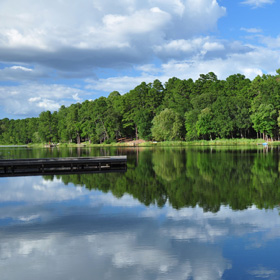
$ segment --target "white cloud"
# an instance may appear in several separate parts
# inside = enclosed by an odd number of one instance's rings
[[[280,46],[280,35],[276,37],[277,38],[263,36],[260,38],[263,43],[267,45],[270,49],[278,49],[279,52]]]
[[[246,0],[240,3],[251,6],[255,8],[261,7],[267,4],[272,4],[276,1],[272,0]]]
[[[160,74],[158,73],[162,71],[153,64],[143,64],[145,65],[140,65],[135,67],[135,69],[144,73],[149,74]]]
[[[49,111],[54,111],[59,109],[61,105],[58,103],[52,100],[47,99],[43,99],[43,100],[39,102],[36,104],[37,106],[38,107],[44,111],[51,110]]]
[[[203,45],[203,49],[206,51],[217,51],[224,50],[225,48],[223,44],[215,42],[207,42]]]
[[[32,72],[34,70],[25,67],[19,66],[12,66],[11,69],[19,70],[17,69],[28,72]]]
[[[244,31],[248,33],[261,33],[262,31],[262,29],[258,28],[241,28],[240,30]]]
[[[10,29],[6,29],[3,31],[1,33],[3,39],[1,40],[4,47],[5,46],[15,48],[28,47],[32,49],[39,49],[46,50],[48,49],[47,44],[43,42],[42,38],[44,34],[43,33],[45,32],[35,29],[31,31],[25,32],[27,31],[20,31],[16,29],[12,28]]]
[[[82,101],[82,99],[80,98],[78,93],[76,93],[72,95],[73,100],[77,101],[78,102]]]
[[[161,52],[172,53],[176,53],[179,51],[181,51],[187,53],[193,53],[200,49],[203,43],[204,42],[208,40],[205,38],[197,38],[195,39],[186,40],[182,39],[178,40],[173,40],[162,45],[155,46],[155,51],[160,54]]]
[[[73,199],[77,199],[83,196],[87,193],[86,189],[79,187],[71,187],[71,188],[63,186],[61,180],[54,178],[54,181],[47,181],[40,177],[26,177],[22,178],[14,178],[6,180],[1,186],[1,195],[0,202],[11,202],[16,201],[40,203],[44,202],[53,201],[63,201]],[[8,213],[5,215],[9,215]]]
[[[221,250],[215,248],[198,246],[195,250],[192,245],[188,245],[189,250],[183,251],[179,256],[174,252],[166,247],[171,241],[158,235],[156,243],[149,240],[141,240],[140,232],[134,230],[130,233],[128,229],[126,231],[120,232],[99,232],[91,234],[80,234],[74,237],[68,234],[44,234],[44,236],[30,234],[29,238],[23,236],[19,239],[7,236],[0,244],[1,270],[5,269],[5,273],[6,279],[28,279],[41,275],[41,279],[54,278],[58,275],[63,274],[68,279],[81,277],[84,279],[94,278],[99,279],[105,278],[110,279],[127,279],[132,276],[141,279],[220,279],[224,271],[232,266],[223,258]],[[156,230],[154,233],[150,233],[154,238],[158,233]],[[17,263],[17,270],[13,269]],[[55,256],[55,265],[53,260]],[[48,267],[52,267],[51,271]]]
[[[28,101],[31,102],[35,102],[41,100],[41,97],[32,97],[34,98],[29,98]]]
[[[128,16],[112,15],[106,15],[103,17],[104,31],[110,33],[112,35],[118,33],[126,35],[132,34],[136,34],[138,35],[143,33],[147,33],[153,30],[156,30],[164,25],[169,22],[170,16],[168,13],[163,11],[156,7],[146,10],[141,10],[134,13]]]
[[[248,273],[252,275],[253,277],[267,279],[277,279],[279,275],[279,271],[271,269],[264,267],[260,266],[256,268],[248,271]]]
[[[110,193],[106,194],[108,195],[104,195],[102,194],[98,195],[96,194],[91,196],[91,201],[93,206],[100,205],[108,205],[116,207],[130,207],[128,208],[134,207],[141,206],[141,204],[138,200],[127,194],[123,195],[121,198],[117,198],[113,195]]]
[[[86,97],[87,92],[77,88],[55,84],[50,85],[42,84],[32,84],[30,83],[17,86],[4,86],[0,87],[0,97],[2,110],[6,111],[8,113],[12,114],[25,115],[25,114],[29,115],[36,116],[42,111],[48,110],[53,111],[59,109],[61,105],[67,106],[71,104],[81,100],[80,96]]]
[[[46,77],[46,74],[41,70],[43,69],[37,69],[35,70],[24,66],[18,65],[13,65],[15,66],[5,67],[2,69],[0,69],[0,81],[18,81],[16,82],[27,80],[35,80],[44,77]]]
[[[158,76],[152,76],[148,74],[145,75],[144,75],[133,77],[126,76],[116,77],[112,77],[104,79],[94,80],[89,79],[85,81],[89,84],[85,88],[92,90],[97,90],[105,92],[119,91],[122,95],[123,94],[129,91],[134,88],[138,85],[143,82],[150,83],[148,82],[153,82],[156,78]]]
[[[202,226],[200,225],[199,227],[196,225],[192,227],[191,226],[187,228],[183,227],[177,227],[170,229],[166,229],[162,231],[162,234],[167,235],[176,240],[183,241],[188,241],[193,240],[201,242],[209,242],[207,243],[213,242],[219,238],[219,237],[223,237],[227,235],[228,233],[228,229],[224,228],[213,227],[208,224],[206,226]]]

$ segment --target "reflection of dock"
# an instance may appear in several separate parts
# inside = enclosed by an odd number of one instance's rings
[[[0,160],[0,177],[26,176],[43,175],[69,174],[86,173],[94,173],[117,172],[122,172],[126,171],[127,165],[127,156],[115,156],[111,157],[110,156],[106,157],[85,157],[53,158],[24,159]]]

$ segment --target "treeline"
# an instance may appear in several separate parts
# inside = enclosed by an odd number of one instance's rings
[[[101,97],[92,101],[74,104],[68,107],[62,106],[59,110],[52,113],[48,111],[43,112],[36,118],[30,118],[15,120],[4,119],[0,120],[0,144],[20,144],[50,142],[74,142],[89,141],[93,143],[108,143],[116,141],[121,138],[153,140],[161,141],[168,140],[188,140],[226,138],[264,138],[279,139],[280,119],[279,115],[280,105],[280,69],[277,69],[277,75],[268,75],[258,76],[252,81],[240,74],[231,75],[225,80],[219,80],[213,72],[206,74],[201,74],[199,79],[194,82],[192,79],[182,80],[174,77],[168,80],[164,85],[158,80],[148,84],[144,82],[122,96],[116,91],[110,93],[108,97]]]

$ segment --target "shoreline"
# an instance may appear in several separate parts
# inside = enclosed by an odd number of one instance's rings
[[[60,143],[54,146],[58,148],[61,147],[78,147],[82,148],[93,147],[177,147],[200,146],[280,146],[280,141],[272,141],[266,142],[261,139],[220,139],[218,140],[210,140],[188,141],[164,141],[160,142],[148,141],[139,141],[139,140],[121,143],[113,143],[107,144],[103,143],[99,144],[92,144],[85,142],[80,144],[72,143]],[[31,148],[34,147],[38,147],[53,148],[44,144],[28,144],[27,146]],[[264,144],[267,143],[267,145]]]
[[[60,148],[81,147],[79,148],[99,147],[177,147],[200,146],[265,146],[280,146],[280,141],[272,141],[266,142],[261,139],[220,139],[218,140],[210,140],[188,141],[163,141],[161,142],[137,140],[128,142],[121,143],[117,143],[103,144],[105,143],[97,144],[92,144],[85,142],[80,144],[72,143],[60,143],[51,145],[43,143],[38,143],[22,145],[0,145],[0,148]]]

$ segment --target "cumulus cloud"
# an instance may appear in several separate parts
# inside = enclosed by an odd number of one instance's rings
[[[173,40],[165,43],[159,46],[155,46],[154,50],[157,55],[158,56],[165,61],[172,59],[196,59],[199,57],[203,58],[207,58],[207,56],[217,56],[222,57],[226,54],[232,52],[241,51],[241,49],[237,50],[233,50],[232,45],[228,42],[214,39],[207,36],[205,37],[198,37],[186,40],[180,39],[182,40]]]
[[[31,115],[30,101],[33,107],[32,116],[43,110],[57,110],[63,101],[59,96],[63,93],[64,98],[69,98],[72,102],[83,101],[84,92],[65,86],[57,86],[56,79],[98,79],[97,74],[100,69],[113,69],[120,71],[147,64],[158,54],[154,52],[159,46],[186,39],[203,32],[215,30],[218,20],[225,15],[226,9],[215,0],[202,0],[198,1],[184,0],[166,0],[162,1],[156,0],[142,1],[132,0],[108,1],[98,0],[94,1],[86,0],[70,3],[63,1],[3,0],[0,4],[0,9],[2,13],[0,25],[0,61],[2,65],[0,72],[0,80],[6,82],[19,83],[19,86],[5,86],[1,88],[0,95],[2,111],[19,116]],[[41,100],[34,100],[36,89]],[[218,47],[205,44],[206,49]],[[38,83],[46,83],[39,89]],[[40,92],[44,90],[48,92],[47,96]],[[97,82],[97,90],[101,85]],[[114,83],[113,79],[108,83]]]
[[[99,0],[93,2],[88,0],[70,4],[63,1],[42,1],[35,3],[31,0],[20,2],[13,0],[3,0],[0,5],[0,9],[5,12],[0,24],[0,60],[7,62],[22,62],[36,63],[57,69],[66,69],[70,71],[78,67],[98,67],[127,63],[137,62],[152,54],[151,46],[159,44],[165,39],[184,36],[189,36],[214,28],[219,18],[225,15],[225,8],[221,7],[215,0],[185,1],[160,1],[156,0],[148,1],[124,0],[118,1],[118,5],[112,0],[106,2]],[[99,59],[101,54],[103,58]]]

